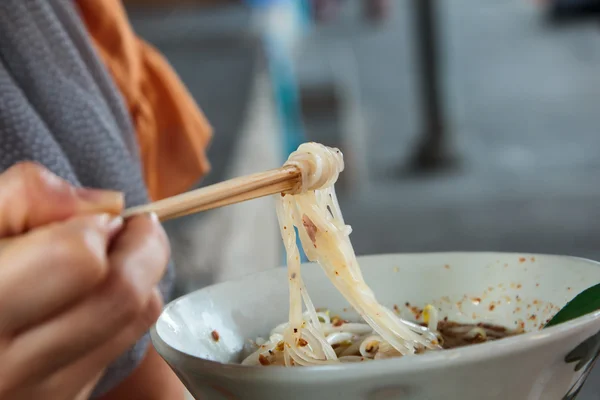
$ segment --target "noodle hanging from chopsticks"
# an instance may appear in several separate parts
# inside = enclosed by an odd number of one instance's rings
[[[297,166],[302,174],[302,184],[297,192],[277,196],[276,207],[280,228],[286,251],[290,294],[289,321],[273,330],[269,339],[260,345],[258,349],[243,361],[245,365],[270,364],[306,366],[358,361],[377,353],[379,358],[413,354],[420,351],[439,348],[438,338],[434,332],[402,319],[378,302],[374,294],[364,280],[349,237],[352,229],[344,223],[334,188],[340,172],[344,169],[343,155],[339,150],[314,143],[304,143],[291,155],[285,165]],[[294,226],[298,230],[300,241],[308,259],[319,263],[327,277],[367,323],[348,323],[336,327],[327,314],[317,312],[302,281],[299,253]],[[432,312],[432,320],[437,322],[437,318]]]

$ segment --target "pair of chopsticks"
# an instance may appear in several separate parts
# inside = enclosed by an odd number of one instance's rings
[[[126,209],[121,215],[125,218],[148,213],[155,213],[161,221],[165,221],[200,212],[270,195],[297,190],[301,182],[301,172],[296,166],[285,166],[280,168],[235,178],[191,191],[165,199],[147,204]],[[15,237],[0,239],[0,250],[11,242]]]
[[[296,190],[301,182],[301,172],[296,166],[285,166],[280,168],[235,178],[158,201],[149,204],[126,209],[122,214],[124,218],[146,213],[155,213],[161,221],[165,221],[200,212],[266,196]]]

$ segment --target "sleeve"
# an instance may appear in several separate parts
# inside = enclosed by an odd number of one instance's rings
[[[119,0],[79,0],[78,4],[82,17],[97,51],[113,78],[126,103],[136,131],[146,184],[152,199],[156,200],[186,191],[211,169],[206,155],[206,150],[212,136],[212,129],[192,97],[164,57],[150,45],[135,35],[129,23],[123,6]]]

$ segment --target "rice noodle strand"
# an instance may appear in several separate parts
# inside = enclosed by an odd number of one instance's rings
[[[354,343],[358,337],[363,337],[357,349],[362,358],[375,358],[374,345],[388,350],[381,355],[390,354],[409,355],[422,350],[439,348],[435,333],[408,323],[380,304],[364,280],[349,237],[351,230],[344,222],[333,185],[344,168],[343,155],[339,150],[314,143],[305,143],[291,154],[286,164],[298,167],[301,172],[301,186],[292,193],[276,196],[276,210],[287,255],[287,260],[290,298],[288,323],[275,328],[279,336],[273,336],[242,363],[252,365],[262,363],[289,365],[318,365],[342,362],[356,362],[358,357],[355,352],[350,356],[340,356],[332,346],[338,347],[345,343]],[[328,278],[367,324],[345,324],[337,327],[321,315],[321,321],[301,278],[300,255],[296,243],[296,227],[304,251],[310,261],[318,262]],[[278,348],[283,337],[283,357],[271,354]],[[333,328],[338,328],[338,341],[326,337],[337,331]]]

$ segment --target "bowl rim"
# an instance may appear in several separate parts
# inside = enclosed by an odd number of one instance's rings
[[[319,380],[326,374],[329,380],[332,373],[349,374],[355,370],[365,376],[381,375],[381,373],[416,372],[438,368],[444,368],[467,363],[473,363],[489,358],[494,358],[519,353],[526,349],[533,349],[545,346],[553,342],[559,342],[570,336],[575,331],[600,318],[600,309],[572,320],[538,331],[534,331],[496,341],[436,352],[429,352],[415,357],[403,357],[384,359],[376,362],[336,364],[298,368],[293,369],[294,380],[310,381]],[[292,369],[281,366],[262,367],[237,364],[227,364],[202,358],[177,349],[165,342],[158,333],[154,323],[150,330],[151,341],[159,354],[171,365],[175,362],[179,363],[181,359],[207,371],[221,371],[244,372],[240,377],[271,381],[279,376],[286,376]],[[396,256],[441,256],[446,255],[479,256],[494,255],[524,257],[547,257],[577,261],[600,267],[600,262],[580,257],[537,253],[493,252],[468,252],[454,251],[452,252],[389,253],[358,256],[359,260],[363,259]],[[175,299],[164,307],[159,319],[176,303],[199,292],[245,279],[250,276],[270,273],[283,267],[279,267],[249,274],[234,280],[219,283],[202,288]]]

